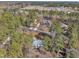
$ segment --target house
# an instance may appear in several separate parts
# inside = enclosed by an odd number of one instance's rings
[[[34,37],[33,39],[32,46],[36,48],[44,47],[43,46],[43,41]]]
[[[51,17],[49,16],[41,16],[40,23],[40,27],[39,25],[40,28],[38,29],[45,31],[49,31],[49,29],[51,26]]]

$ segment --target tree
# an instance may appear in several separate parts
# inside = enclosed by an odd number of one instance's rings
[[[26,19],[24,23],[25,26],[30,26],[34,21],[37,17],[36,11],[29,11],[29,14],[26,18],[25,16]]]
[[[71,37],[69,41],[69,46],[68,44],[69,48],[69,54],[68,52],[67,57],[77,57],[77,47],[79,39],[78,41],[78,34],[79,36],[78,31],[78,24],[71,24]]]

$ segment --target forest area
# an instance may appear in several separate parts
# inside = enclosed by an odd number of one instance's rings
[[[37,58],[35,57],[40,58],[42,54],[43,59],[44,57],[55,58],[78,58],[79,56],[79,45],[78,47],[79,39],[79,13],[75,12],[70,12],[56,11],[58,10],[54,11],[53,10],[49,11],[46,10],[40,11],[36,9],[34,10],[22,10],[18,8],[19,9],[0,9],[0,58],[24,58],[22,57],[27,58],[33,58],[31,57],[35,58]],[[34,50],[32,45],[33,41],[33,37],[37,34],[39,35],[39,33],[41,33],[43,44],[42,53],[37,53],[39,52]],[[39,32],[32,32],[32,30],[29,31],[26,29],[23,28],[31,28],[29,27],[39,28],[37,29],[36,30],[40,29],[38,30],[40,30]],[[40,24],[45,22],[45,21],[50,23],[49,24],[47,23],[43,24],[38,27],[37,25],[36,27],[37,24],[35,24],[35,21],[36,19],[38,24],[40,23]],[[47,28],[45,28],[42,26],[47,26],[45,27]],[[61,7],[62,3],[61,5],[62,1],[60,4]],[[44,28],[41,30],[42,27]],[[48,6],[51,6],[51,3],[50,5]],[[71,8],[73,6],[72,4]],[[77,7],[78,8],[79,10],[79,7]],[[79,12],[78,9],[77,11]],[[44,21],[42,21],[43,19]],[[53,2],[52,4],[53,5]],[[46,19],[48,20],[45,20]],[[47,55],[44,55],[45,54]]]

